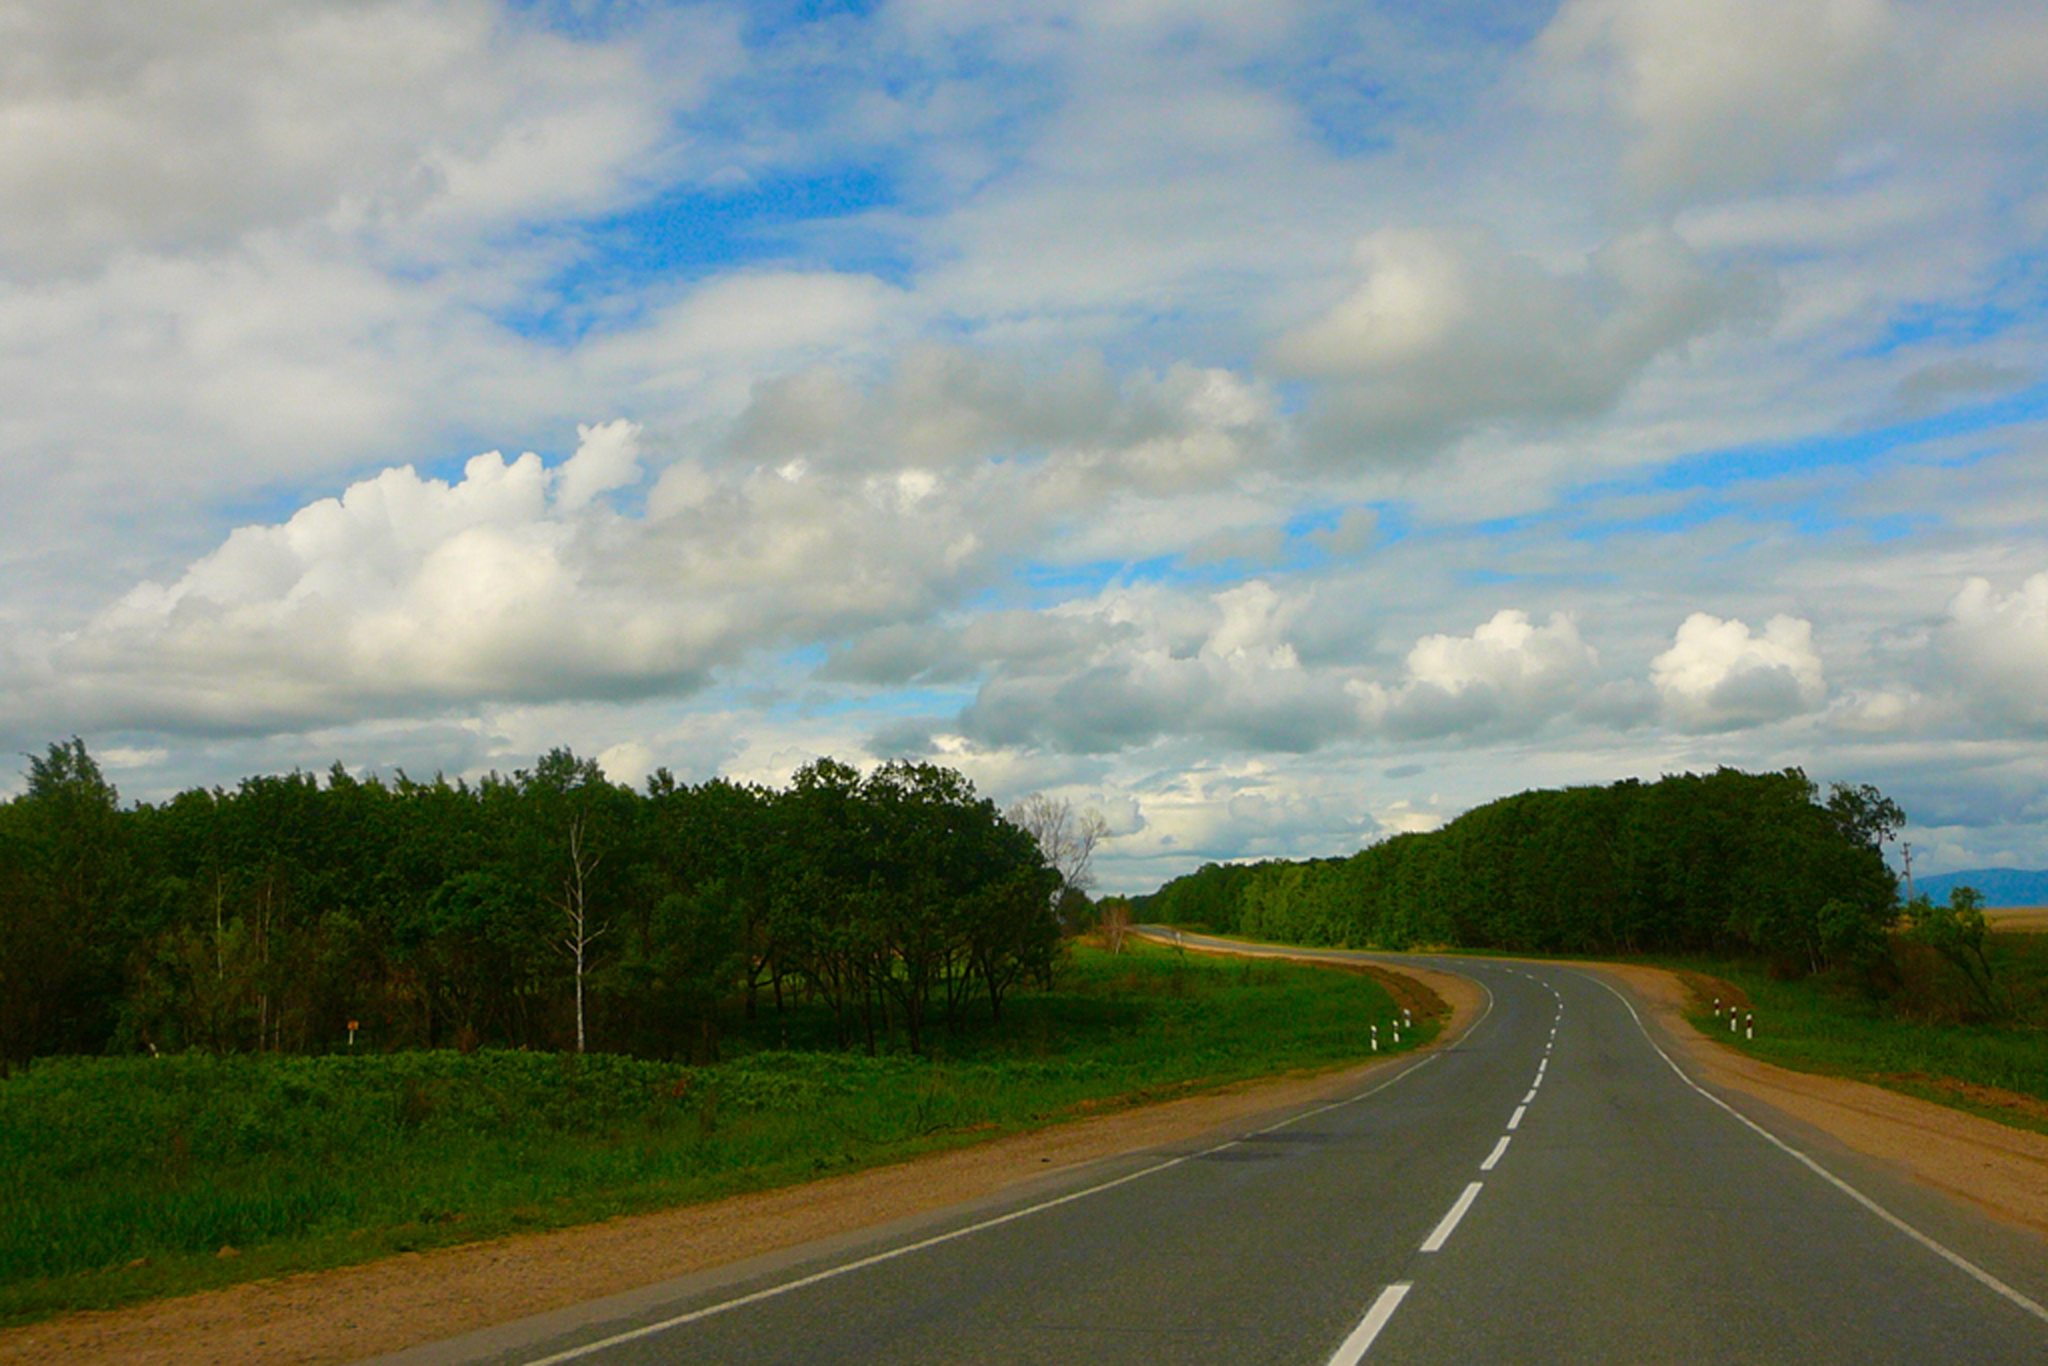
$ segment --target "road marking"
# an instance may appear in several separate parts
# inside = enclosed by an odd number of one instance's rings
[[[1521,1104],[1524,1109],[1532,1102],[1537,1093],[1537,1088],[1532,1085],[1532,1087],[1522,1100]]]
[[[2048,1308],[1913,1226],[1821,1165],[1818,1161],[1766,1129],[1693,1080],[1656,1041],[1631,1002],[1616,987],[1597,977],[1590,979],[1617,997],[1630,1014],[1648,1044],[1686,1085],[1886,1223],[2037,1319],[2048,1322]]]
[[[1381,1292],[1360,1322],[1330,1358],[1329,1366],[1357,1366],[1413,1286],[1411,1282],[1397,1282],[1389,1285]]]
[[[1021,1219],[1107,1191],[1241,1143],[1245,1137],[1270,1133],[1312,1117],[1366,1100],[1436,1061],[1442,1053],[1429,1053],[1382,1082],[1355,1095],[1321,1105],[1260,1130],[1198,1152],[1174,1157],[1109,1181],[850,1262],[829,1267],[812,1274],[525,1362],[523,1366],[558,1366],[622,1344],[651,1337],[720,1314],[771,1299]],[[1493,1002],[1489,991],[1486,1010],[1467,1028],[1467,1035],[1491,1014]]]
[[[1479,1169],[1483,1172],[1491,1172],[1507,1149],[1511,1141],[1509,1136],[1503,1135],[1487,1158],[1482,1163]]]
[[[1506,1127],[1510,1131],[1517,1130],[1529,1105],[1525,1103],[1516,1108]]]
[[[1439,1251],[1454,1231],[1484,1186],[1482,1182],[1469,1183],[1452,1207],[1420,1247],[1420,1252],[1431,1253]]]

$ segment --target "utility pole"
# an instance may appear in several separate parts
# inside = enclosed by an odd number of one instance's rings
[[[1902,842],[1902,851],[1904,868],[1908,889],[1908,899],[1909,903],[1915,898],[1912,871],[1912,847],[1910,842]]]

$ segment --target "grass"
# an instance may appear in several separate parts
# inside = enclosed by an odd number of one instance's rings
[[[1710,976],[1736,989],[1756,1016],[1755,1039],[1732,1035],[1704,1002],[1690,1015],[1695,1025],[1732,1047],[1789,1068],[1863,1080],[2028,1129],[2048,1132],[2048,965],[2048,939],[2038,935],[1994,935],[1991,959],[2012,996],[2012,1015],[1997,1023],[1962,1019],[1955,1005],[1967,998],[1961,982],[1943,981],[1943,965],[1906,958],[1908,989],[1891,999],[1877,1000],[1850,983],[1822,978],[1779,981],[1753,963],[1702,960],[1669,961],[1663,965]]]
[[[1371,1022],[1388,1023],[1395,1004],[1368,976],[1273,962],[1221,961],[1141,946],[1118,956],[1078,951],[1054,992],[1011,997],[1003,1021],[944,1038],[932,1057],[760,1051],[707,1068],[618,1057],[492,1052],[303,1057],[49,1059],[0,1083],[0,1324],[530,1229],[561,1226],[793,1183],[1230,1081],[1356,1060]]]

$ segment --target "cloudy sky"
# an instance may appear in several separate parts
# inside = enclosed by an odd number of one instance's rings
[[[1001,801],[1043,789],[1109,815],[1104,888],[1141,891],[1206,859],[1340,853],[1519,789],[1736,764],[1881,785],[1909,809],[1917,869],[2048,862],[2048,18],[2036,0],[1403,0],[904,0],[877,4],[435,0],[25,0],[0,12],[0,741],[15,754],[79,733],[133,800],[292,766],[478,775],[567,743],[635,783],[654,768],[777,782],[810,757],[935,757]]]

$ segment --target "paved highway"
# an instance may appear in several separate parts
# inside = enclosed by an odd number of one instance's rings
[[[1625,997],[1588,972],[1544,964],[1461,959],[1422,961],[1475,978],[1490,996],[1486,1014],[1456,1044],[1383,1069],[1355,1096],[1201,1142],[1101,1163],[1002,1201],[795,1253],[385,1359],[390,1366],[477,1362],[525,1366],[653,1366],[657,1363],[1401,1363],[1987,1363],[2048,1363],[2048,1260],[2040,1243],[1902,1183],[1759,1106],[1706,1092],[1683,1075]]]

